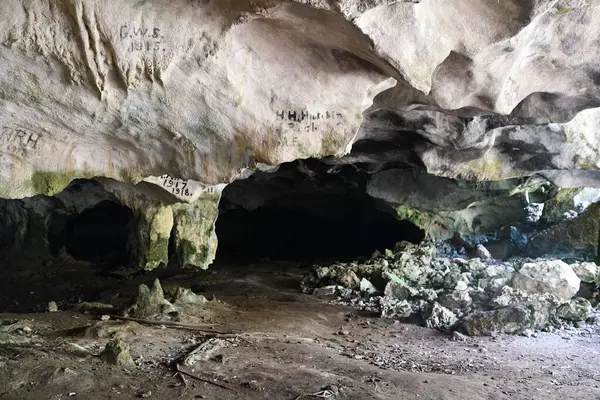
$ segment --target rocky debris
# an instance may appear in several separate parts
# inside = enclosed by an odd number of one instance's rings
[[[410,317],[418,311],[411,303],[406,300],[401,300],[391,299],[385,296],[380,298],[381,317],[387,319],[405,319]]]
[[[214,357],[219,350],[227,345],[229,343],[227,341],[222,339],[216,338],[211,338],[202,343],[191,352],[183,358],[183,364],[187,366],[192,366],[199,362],[207,361]]]
[[[129,347],[123,340],[119,339],[113,339],[107,343],[106,347],[100,355],[101,359],[111,364],[128,368],[135,367],[136,365],[131,356]]]
[[[0,321],[0,346],[5,345],[30,345],[33,343],[38,343],[42,341],[39,336],[34,333],[27,321]]]
[[[18,335],[0,331],[0,346],[3,345],[21,345],[30,344],[32,341],[32,339],[28,337],[20,335]]]
[[[512,286],[525,292],[535,294],[552,294],[565,301],[570,299],[578,292],[580,284],[580,280],[570,266],[561,260],[546,260],[533,263],[525,263],[514,276],[512,282]]]
[[[577,276],[582,282],[587,283],[594,283],[599,275],[599,271],[598,267],[596,263],[590,262],[583,262],[579,263],[575,263],[570,265]]]
[[[563,319],[571,321],[583,321],[587,319],[592,312],[593,308],[591,304],[587,299],[581,298],[574,298],[568,302],[561,305],[557,308],[556,313],[557,316]]]
[[[304,291],[341,304],[347,304],[362,310],[379,312],[382,318],[413,321],[440,331],[453,331],[460,328],[470,335],[490,335],[496,333],[520,333],[528,329],[539,330],[574,321],[584,315],[590,304],[570,299],[579,291],[580,281],[572,267],[560,260],[535,260],[517,257],[504,261],[476,258],[469,259],[446,251],[437,252],[435,243],[428,241],[418,245],[403,242],[396,245],[394,251],[375,252],[370,259],[326,266],[316,266],[304,279],[301,285]],[[342,286],[344,281],[351,285]],[[593,270],[588,265],[585,270]]]

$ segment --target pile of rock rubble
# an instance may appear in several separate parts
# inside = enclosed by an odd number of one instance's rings
[[[381,312],[381,318],[414,321],[441,331],[461,331],[469,335],[492,335],[498,333],[516,334],[540,330],[550,331],[561,326],[593,321],[591,315],[597,303],[597,285],[600,280],[597,264],[587,262],[567,263],[561,260],[514,258],[504,262],[493,260],[483,245],[478,247],[478,257],[470,259],[440,251],[434,243],[428,242],[417,245],[400,241],[392,251],[375,252],[369,260],[335,264],[328,266],[315,265],[302,282],[303,291],[368,310]]]

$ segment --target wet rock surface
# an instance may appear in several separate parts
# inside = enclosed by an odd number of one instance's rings
[[[575,271],[587,275],[596,270],[590,265],[578,263],[570,265],[561,260],[515,258],[504,261],[497,261],[490,257],[480,258],[469,258],[439,249],[432,241],[418,245],[399,242],[393,251],[377,252],[367,261],[314,266],[312,272],[304,277],[302,287],[305,292],[319,294],[330,287],[329,297],[338,296],[333,301],[351,305],[361,309],[379,312],[382,318],[410,321],[441,331],[462,331],[470,335],[518,334],[530,330],[549,330],[577,321],[585,320],[593,310],[590,300],[595,303],[594,292],[588,292],[590,299],[573,298],[580,290],[580,280]],[[357,291],[353,282],[360,280],[374,286],[377,291]],[[348,276],[353,276],[352,285],[344,286]]]

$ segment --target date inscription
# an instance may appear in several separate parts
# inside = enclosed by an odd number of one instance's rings
[[[210,186],[202,187],[192,181],[191,182],[186,180],[175,178],[165,174],[159,177],[158,184],[176,196],[180,196],[186,198],[190,198],[197,194],[213,194],[218,193],[218,188],[214,186]]]
[[[165,52],[164,40],[165,38],[158,27],[153,27],[149,28],[126,24],[119,27],[119,37],[121,41],[126,44],[127,51],[131,53],[143,52],[148,53]]]

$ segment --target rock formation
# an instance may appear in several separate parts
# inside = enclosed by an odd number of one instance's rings
[[[151,269],[175,256],[180,265],[206,267],[213,259],[217,242],[213,231],[222,189],[235,180],[276,170],[278,165],[308,158],[321,159],[319,177],[356,170],[365,175],[358,188],[392,207],[398,218],[410,220],[434,238],[487,234],[525,221],[527,203],[543,203],[563,189],[600,187],[598,125],[600,121],[600,4],[589,0],[486,1],[482,0],[363,1],[349,0],[170,1],[57,0],[4,0],[0,6],[0,198],[2,213],[0,250],[59,248],[60,224],[105,200],[130,209],[126,255],[138,266]],[[75,195],[76,179],[88,178],[83,195]],[[36,227],[48,235],[30,235]]]

